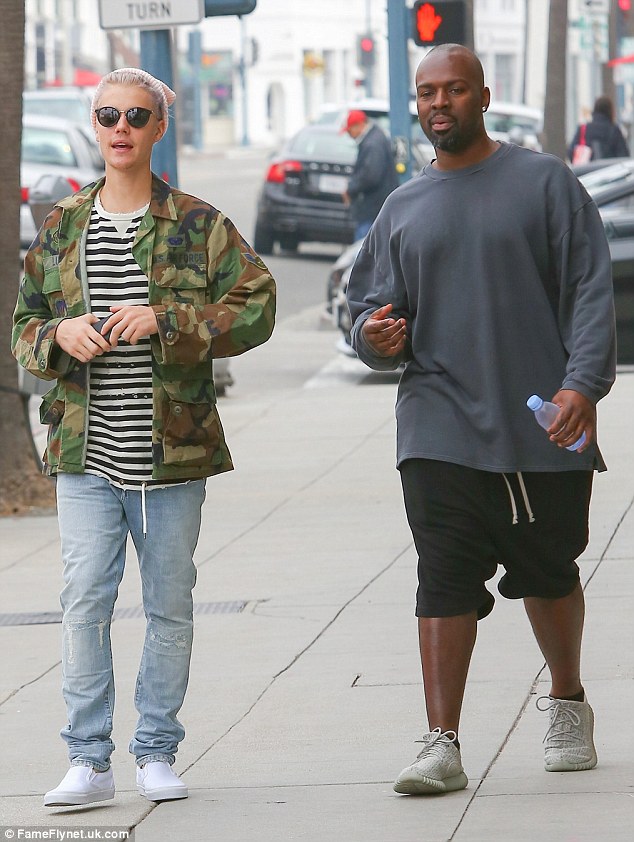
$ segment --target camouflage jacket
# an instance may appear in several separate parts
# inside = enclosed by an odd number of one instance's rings
[[[151,337],[153,396],[153,479],[166,480],[201,478],[233,468],[216,407],[211,358],[238,355],[266,341],[273,331],[275,308],[275,283],[266,266],[239,234],[232,222],[206,202],[174,189],[154,176],[150,206],[139,226],[131,252],[149,279],[149,303],[156,314],[159,332]],[[40,420],[49,426],[43,472],[83,473],[87,436],[89,364],[83,364],[61,350],[54,340],[58,322],[90,312],[84,252],[91,209],[102,180],[57,203],[27,254],[14,317],[12,350],[21,366],[43,379],[57,379],[55,386],[43,397]]]

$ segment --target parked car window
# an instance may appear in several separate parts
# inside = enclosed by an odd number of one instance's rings
[[[518,128],[535,133],[539,132],[539,121],[535,120],[523,115],[506,114],[493,112],[486,112],[484,118],[487,130],[492,131],[509,133],[514,128]]]
[[[32,127],[23,127],[21,161],[28,163],[76,167],[78,163],[69,142],[68,136],[64,132]]]
[[[77,128],[86,142],[86,147],[90,156],[91,162],[94,167],[101,170],[105,169],[105,164],[99,145],[94,140],[94,136],[91,137],[90,130],[79,124],[78,123]]]
[[[357,151],[356,143],[348,136],[327,132],[314,132],[310,130],[301,130],[290,143],[288,150],[291,156],[332,160],[346,164],[352,164],[356,161]]]

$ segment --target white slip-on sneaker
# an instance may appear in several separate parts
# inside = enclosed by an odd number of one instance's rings
[[[536,700],[537,709],[549,712],[550,726],[543,741],[545,749],[545,770],[550,771],[582,771],[594,768],[597,763],[597,755],[593,739],[594,721],[593,710],[587,701],[580,702],[563,700],[544,695]]]
[[[158,801],[188,798],[188,789],[185,783],[175,774],[167,761],[150,761],[141,767],[137,766],[136,779],[138,792],[149,800]]]
[[[404,794],[437,794],[466,788],[468,781],[462,766],[460,752],[454,743],[457,735],[452,731],[442,732],[440,727],[423,736],[424,746],[415,763],[405,768],[398,777],[393,787],[396,792]]]
[[[50,807],[59,806],[75,806],[108,800],[114,798],[115,790],[113,773],[111,768],[104,772],[97,772],[91,766],[77,765],[72,765],[58,787],[46,793],[44,797],[44,806]]]

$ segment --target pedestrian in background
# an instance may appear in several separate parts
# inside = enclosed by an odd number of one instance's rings
[[[349,112],[342,132],[346,132],[358,144],[358,155],[344,197],[344,202],[350,205],[352,218],[355,224],[354,240],[362,239],[368,232],[386,198],[398,185],[398,181],[390,141],[379,127],[370,121],[364,111],[354,110]]]
[[[584,146],[590,149],[587,160],[595,160],[619,157],[629,157],[630,153],[626,141],[620,128],[614,121],[614,105],[608,96],[602,95],[597,98],[594,104],[591,120],[578,126],[568,151],[568,155],[571,162],[576,163],[575,156],[575,147]]]
[[[522,600],[551,675],[550,695],[539,699],[538,707],[550,713],[544,751],[547,771],[587,770],[598,762],[593,741],[593,714],[581,683],[580,661],[584,600],[576,559],[587,545],[592,472],[606,468],[596,443],[596,404],[610,389],[615,377],[615,327],[609,250],[597,208],[570,169],[557,158],[488,137],[482,117],[491,99],[478,58],[464,46],[448,44],[432,49],[417,67],[416,84],[419,124],[436,149],[437,158],[387,199],[355,262],[348,289],[353,346],[362,360],[375,369],[390,370],[405,362],[397,399],[397,454],[407,514],[418,555],[418,588],[416,606],[428,725],[419,759],[400,773],[393,787],[399,794],[438,793],[467,787],[460,751],[459,724],[465,686],[479,621],[491,612],[495,600],[485,583],[504,567],[498,590],[506,598]],[[536,423],[525,402],[535,391],[545,395],[561,408],[547,435]],[[586,443],[574,453],[565,449],[585,433]]]
[[[49,426],[44,472],[55,476],[65,586],[62,591],[63,689],[69,723],[60,733],[67,745],[71,767],[57,788],[45,794],[45,806],[80,805],[115,797],[111,758],[115,691],[109,629],[125,562],[127,535],[132,536],[140,567],[146,634],[135,693],[138,721],[129,749],[136,759],[138,792],[152,801],[186,798],[189,790],[171,768],[185,731],[178,719],[188,681],[193,632],[194,551],[197,543],[207,477],[233,468],[216,407],[211,358],[237,355],[269,339],[274,323],[275,284],[268,270],[227,217],[204,201],[172,188],[150,172],[152,147],[166,132],[173,91],[149,74],[139,69],[120,69],[105,76],[94,95],[91,121],[105,161],[105,178],[56,204],[28,252],[14,317],[13,350],[20,364],[37,376],[58,381],[42,401],[41,420]]]

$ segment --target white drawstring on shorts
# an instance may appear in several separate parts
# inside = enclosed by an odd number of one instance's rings
[[[535,522],[535,517],[532,511],[521,471],[517,473],[518,480],[528,518],[530,523]],[[511,504],[512,512],[512,521],[513,525],[518,524],[518,515],[516,501],[509,480],[504,472],[502,475],[507,487]]]

